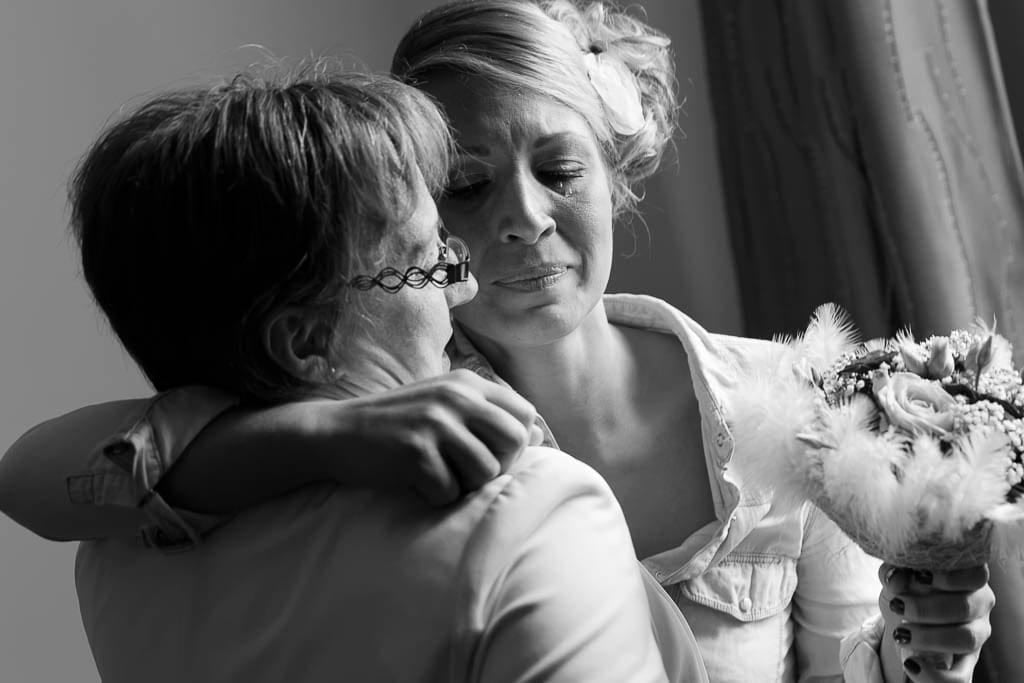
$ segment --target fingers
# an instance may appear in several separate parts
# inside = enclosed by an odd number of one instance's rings
[[[483,378],[468,370],[462,369],[455,371],[451,374],[460,378],[464,378],[480,391],[484,399],[502,409],[513,416],[521,424],[528,429],[535,423],[537,416],[536,408],[524,397],[509,388]]]
[[[490,403],[476,405],[473,410],[466,410],[465,427],[488,450],[489,458],[488,468],[490,472],[489,480],[506,469],[529,443],[534,423],[525,425],[509,413]]]
[[[893,629],[888,635],[896,640],[899,645],[910,648],[915,651],[951,654],[967,654],[978,651],[991,634],[991,627],[987,619],[978,619],[959,624],[929,625],[905,622]]]
[[[909,680],[925,682],[970,681],[981,648],[991,635],[989,615],[996,599],[988,583],[988,567],[982,566],[945,572],[916,571],[884,564],[878,570],[883,586],[879,599],[879,606],[888,626],[886,636],[892,638],[908,656],[903,664]],[[945,668],[952,660],[952,668]]]
[[[417,457],[409,457],[409,465],[412,469],[410,480],[412,489],[417,493],[429,504],[436,507],[448,505],[458,500],[462,493],[461,487],[455,477],[454,472],[450,469],[437,450],[429,447],[420,447],[417,452]]]
[[[981,588],[970,592],[947,593],[943,592],[934,592],[925,594],[905,593],[893,593],[887,588],[883,590],[880,596],[880,608],[884,611],[889,611],[907,621],[921,624],[936,625],[965,622],[985,617],[991,612],[995,602],[995,595],[987,584]]]
[[[539,446],[543,443],[545,436],[543,431],[538,424],[534,423],[531,427],[528,445],[531,446]]]
[[[923,585],[929,586],[936,590],[954,592],[975,590],[987,584],[989,579],[989,571],[987,565],[983,565],[944,572],[935,572],[919,571],[914,574],[915,580]]]
[[[504,462],[514,459],[508,455],[517,455],[525,445],[525,440],[519,433],[525,434],[526,430],[507,414],[492,407],[499,415],[492,416],[491,420],[507,420],[511,423],[506,425],[508,432],[498,439],[492,428],[471,429],[467,425],[457,422],[452,425],[452,430],[440,444],[442,456],[450,467],[463,493],[467,493],[476,490],[501,473]],[[479,435],[480,431],[487,431],[490,443],[485,442]]]
[[[964,683],[973,680],[973,673],[978,661],[979,653],[975,652],[968,655],[954,657],[952,667],[948,669],[942,668],[945,663],[926,655],[916,654],[904,660],[904,670],[908,679],[914,683]]]
[[[499,474],[530,444],[539,442],[535,408],[530,402],[510,389],[485,379],[467,370],[458,370],[443,376],[407,386],[405,392],[394,392],[387,406],[378,413],[377,429],[393,433],[388,438],[395,442],[411,464],[405,468],[406,479],[418,493],[433,505],[449,504],[465,494],[479,488]]]
[[[452,411],[450,433],[452,444],[441,443],[443,453],[450,444],[457,448],[452,454],[453,465],[464,467],[458,473],[459,477],[471,490],[477,488],[506,468],[530,442],[536,419],[536,410],[532,404],[512,390],[484,379],[466,370],[451,373],[450,382],[439,386],[440,399],[446,410]],[[483,453],[474,445],[478,442],[484,444],[489,453]],[[470,459],[458,459],[460,455],[472,455]],[[457,428],[461,424],[470,432]]]
[[[915,570],[897,567],[883,562],[878,571],[880,582],[896,594],[914,590],[927,591],[965,592],[976,590],[986,585],[989,579],[989,571],[987,565],[973,567],[942,572],[934,572],[926,570]]]

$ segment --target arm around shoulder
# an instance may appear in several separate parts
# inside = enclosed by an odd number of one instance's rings
[[[145,503],[153,499],[152,490],[197,432],[234,402],[229,398],[206,389],[184,388],[145,399],[124,400],[88,406],[37,425],[17,440],[0,461],[0,510],[36,534],[52,540],[81,540],[96,538],[133,536],[155,521]]]

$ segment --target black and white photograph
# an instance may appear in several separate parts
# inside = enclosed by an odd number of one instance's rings
[[[1024,681],[1024,170],[1024,2],[1013,0],[3,0],[0,4],[0,610],[0,683],[1003,683]]]

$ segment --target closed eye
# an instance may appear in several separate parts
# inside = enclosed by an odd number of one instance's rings
[[[585,175],[583,169],[555,169],[553,170],[543,170],[538,172],[538,176],[542,183],[564,196],[572,196],[574,189],[573,184]]]
[[[444,198],[457,201],[467,201],[475,198],[482,192],[490,180],[482,179],[474,182],[465,183],[457,185],[452,185],[446,188],[444,194]]]

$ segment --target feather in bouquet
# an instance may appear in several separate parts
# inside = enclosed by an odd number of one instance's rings
[[[1024,391],[1021,374],[1013,367],[1009,342],[982,324],[916,342],[907,331],[892,339],[858,343],[854,329],[840,309],[828,304],[817,309],[806,332],[798,338],[779,340],[768,363],[745,370],[732,397],[736,457],[751,477],[774,486],[779,503],[812,501],[869,554],[901,567],[946,570],[980,564],[988,559],[992,524],[1024,518],[1022,455],[1024,451]]]

